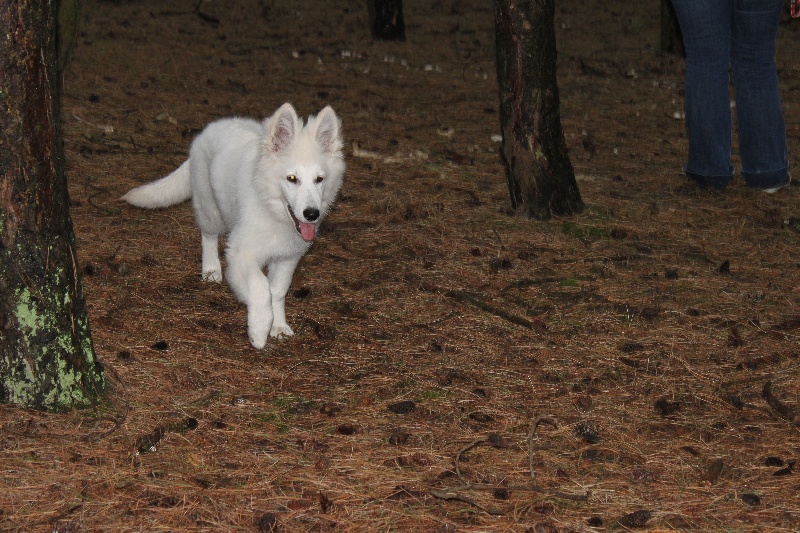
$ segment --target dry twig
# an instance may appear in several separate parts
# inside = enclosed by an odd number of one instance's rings
[[[555,418],[547,415],[540,415],[533,422],[528,438],[529,462],[529,467],[533,489],[538,492],[549,494],[558,498],[576,501],[588,501],[590,493],[578,494],[565,493],[558,491],[541,487],[536,480],[534,465],[534,442],[536,431],[539,425],[545,422],[558,429],[558,424]]]
[[[772,390],[772,383],[768,381],[764,385],[762,391],[762,396],[775,413],[781,417],[787,420],[796,426],[800,426],[800,415],[786,405],[773,395]]]
[[[533,323],[525,318],[510,312],[495,305],[488,303],[475,294],[469,292],[452,290],[445,293],[446,296],[455,300],[472,305],[482,310],[492,314],[507,321],[524,327],[530,329],[534,329]]]
[[[95,421],[95,427],[101,422],[110,422],[113,424],[111,428],[97,433],[89,433],[80,438],[82,442],[93,442],[101,440],[114,433],[122,427],[130,411],[130,405],[128,392],[124,382],[117,372],[115,368],[105,361],[104,368],[106,375],[111,375],[118,384],[121,389],[124,404],[121,414],[114,416],[105,415],[97,417]]]
[[[470,450],[480,445],[486,444],[495,447],[503,447],[502,439],[496,434],[491,434],[473,441],[459,450],[454,459],[456,474],[463,485],[428,491],[433,496],[440,499],[461,501],[469,504],[491,515],[502,515],[502,512],[492,507],[486,507],[479,504],[474,500],[460,494],[461,491],[489,490],[496,490],[500,488],[511,491],[530,491],[548,494],[555,497],[575,501],[588,501],[590,493],[582,494],[572,494],[546,488],[539,485],[536,479],[534,467],[534,441],[537,428],[541,423],[547,423],[557,428],[558,424],[554,417],[541,415],[534,420],[528,438],[529,468],[532,481],[531,486],[520,486],[500,487],[484,484],[476,484],[468,482],[461,473],[460,462],[463,455]]]

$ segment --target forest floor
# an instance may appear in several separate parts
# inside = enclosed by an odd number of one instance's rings
[[[372,42],[365,2],[85,0],[78,44],[64,78],[63,115],[71,204],[94,342],[109,377],[109,401],[96,409],[52,415],[0,405],[0,531],[597,531],[606,530],[797,531],[800,523],[800,429],[796,415],[800,410],[800,186],[771,195],[747,189],[739,179],[723,193],[699,190],[681,175],[687,147],[682,112],[683,60],[659,54],[659,2],[558,0],[556,17],[562,121],[586,210],[573,217],[540,222],[513,217],[499,154],[492,4],[481,0],[405,1],[406,43]],[[247,339],[245,310],[226,286],[200,280],[200,240],[189,204],[162,211],[139,211],[118,200],[129,188],[165,175],[184,161],[192,137],[213,119],[234,115],[264,118],[288,100],[305,116],[331,104],[343,120],[348,168],[341,196],[295,276],[286,309],[296,335],[255,351]],[[800,69],[795,62],[800,24],[786,17],[780,28],[778,57],[792,168],[797,172],[800,137]]]

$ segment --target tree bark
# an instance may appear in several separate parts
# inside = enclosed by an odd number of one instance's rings
[[[0,401],[46,410],[61,410],[90,405],[105,391],[103,373],[93,348],[81,282],[78,275],[74,232],[70,216],[60,124],[58,58],[56,48],[56,2],[51,0],[27,0],[15,2],[0,2]]]
[[[520,215],[542,220],[559,215],[570,215],[581,211],[583,207],[573,168],[569,159],[561,123],[559,97],[556,74],[556,44],[554,22],[554,0],[495,0],[497,71],[500,94],[500,116],[503,139],[501,154],[506,168],[506,176],[513,208]]]
[[[682,36],[676,14],[671,0],[661,0],[661,25],[660,48],[662,53],[676,55],[684,56],[685,54]]]
[[[368,6],[370,25],[373,38],[380,40],[394,40],[405,41],[405,27],[402,6],[402,0],[368,0]]]

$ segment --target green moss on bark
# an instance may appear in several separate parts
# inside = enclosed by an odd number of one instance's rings
[[[19,287],[13,290],[11,301],[13,311],[7,319],[8,325],[15,324],[15,342],[6,344],[0,365],[7,370],[1,376],[6,401],[25,406],[50,410],[63,410],[75,407],[85,407],[94,403],[104,388],[102,372],[95,355],[85,314],[75,315],[73,307],[74,302],[68,288],[64,286],[70,275],[59,267],[48,276],[35,292],[27,287]]]

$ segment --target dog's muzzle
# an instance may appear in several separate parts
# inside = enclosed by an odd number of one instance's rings
[[[287,209],[296,229],[302,238],[306,241],[314,241],[316,230],[316,224],[313,222],[304,222],[299,220],[294,214],[291,205],[287,205]],[[315,220],[319,218],[319,210],[312,208],[306,208],[303,213],[305,218],[309,220]]]

